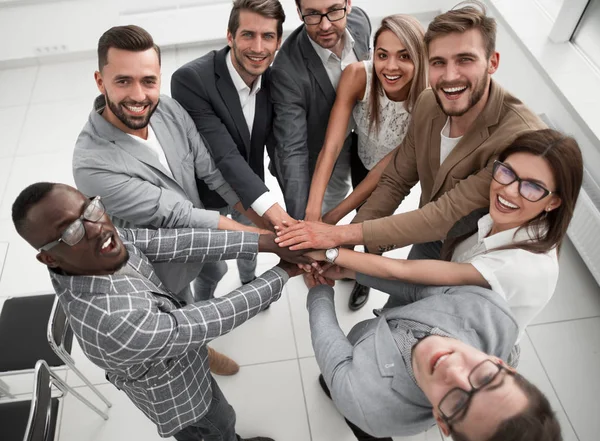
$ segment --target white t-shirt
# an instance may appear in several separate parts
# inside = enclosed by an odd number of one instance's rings
[[[450,117],[448,117],[446,123],[441,131],[440,159],[440,166],[462,138],[462,136],[453,138],[449,137],[450,133]]]
[[[493,226],[493,222],[489,214],[480,219],[478,223],[478,232],[469,237],[457,246],[452,257],[453,262],[472,264],[489,284],[492,290],[506,299],[511,310],[514,315],[520,330],[518,342],[521,338],[526,327],[545,306],[553,295],[557,284],[559,271],[557,253],[555,248],[544,254],[535,253],[518,248],[499,250],[494,249],[515,243],[533,239],[533,234],[526,229],[519,230],[516,228],[488,236]]]
[[[137,136],[129,134],[128,135],[139,142],[146,146],[159,161],[165,169],[170,177],[173,178],[173,175],[166,158],[164,151],[151,126],[152,125],[148,125],[148,136],[146,140]]]

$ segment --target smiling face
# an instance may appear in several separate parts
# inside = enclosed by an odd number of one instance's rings
[[[456,339],[437,336],[429,336],[421,341],[414,347],[412,357],[413,370],[417,383],[433,406],[433,414],[445,435],[449,436],[450,430],[438,409],[439,404],[449,391],[457,387],[470,392],[469,375],[475,366],[487,359],[503,365],[502,361]],[[466,412],[457,416],[456,420],[451,421],[453,430],[467,434],[470,439],[486,439],[494,433],[501,422],[514,416],[525,409],[528,401],[524,393],[506,371],[502,370],[492,383],[473,395]]]
[[[72,275],[98,275],[111,274],[122,266],[128,260],[128,253],[106,212],[97,222],[83,221],[85,232],[84,236],[77,244],[70,246],[64,243],[60,243],[48,251],[41,251],[37,256],[38,260],[51,268],[56,268]],[[36,248],[40,247],[59,238],[68,226],[80,217],[90,200],[74,188],[63,185],[56,185],[48,195],[30,209],[27,215],[27,240]]]
[[[277,38],[277,20],[273,18],[269,18],[248,10],[241,10],[239,17],[239,26],[234,37],[228,30],[227,35],[228,43],[231,48],[231,54],[234,67],[248,86],[251,86],[258,76],[262,75],[272,62],[279,47],[281,40]]]
[[[159,102],[160,88],[160,65],[158,55],[153,48],[139,52],[110,48],[107,57],[108,63],[103,67],[101,72],[96,72],[95,77],[98,89],[105,96],[107,104],[102,116],[108,121],[124,132],[146,138],[149,121]]]
[[[378,36],[375,46],[375,51],[373,61],[374,70],[388,98],[395,101],[404,101],[408,95],[414,75],[415,68],[406,48],[399,38],[391,30],[385,30]]]
[[[490,186],[490,214],[494,223],[493,233],[499,232],[518,227],[540,215],[542,212],[554,210],[562,203],[559,196],[555,194],[549,195],[536,202],[532,202],[526,199],[520,194],[518,180],[506,186],[493,179]],[[543,157],[525,153],[513,153],[503,161],[520,179],[529,180],[552,192],[557,191],[553,172],[549,164]]]
[[[332,50],[342,44],[347,22],[347,16],[351,10],[351,0],[346,2],[338,0],[301,0],[299,14],[302,21],[302,15],[315,14],[323,14],[346,7],[346,14],[342,19],[332,22],[325,17],[322,18],[320,24],[316,25],[305,25],[306,32],[312,40],[323,48]]]
[[[488,59],[481,32],[477,29],[472,29],[462,33],[452,33],[433,39],[429,45],[429,74],[430,84],[439,105],[445,114],[452,117],[473,116],[479,114],[483,109],[487,101],[490,82],[490,77],[497,69],[499,58],[496,52]]]

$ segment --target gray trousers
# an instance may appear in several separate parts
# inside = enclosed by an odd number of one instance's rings
[[[228,402],[213,377],[211,375],[212,398],[210,406],[206,414],[199,420],[186,427],[173,436],[178,441],[238,441],[242,439],[235,433],[236,414],[234,410]]]
[[[345,143],[332,172],[331,177],[325,191],[322,207],[322,215],[334,208],[346,198],[351,188],[351,156],[350,143]]]
[[[255,256],[252,260],[242,259],[238,259],[237,262],[238,270],[240,279],[243,285],[253,280],[256,276],[255,276],[257,261]],[[224,207],[219,210],[222,216],[226,216],[230,213],[233,220],[246,226],[254,226],[254,224],[246,217],[232,207]]]

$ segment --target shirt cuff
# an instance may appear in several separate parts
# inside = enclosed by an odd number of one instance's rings
[[[263,216],[265,212],[269,210],[271,207],[277,203],[277,201],[274,196],[269,190],[260,196],[251,204],[251,208],[261,217]]]

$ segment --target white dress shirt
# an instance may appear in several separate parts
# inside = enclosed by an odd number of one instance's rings
[[[554,293],[557,284],[559,270],[556,248],[542,254],[535,253],[518,248],[497,250],[497,248],[507,246],[517,242],[530,241],[535,237],[529,229],[511,229],[489,236],[493,225],[493,220],[489,214],[478,220],[478,232],[469,237],[457,246],[452,257],[453,262],[472,264],[490,285],[491,289],[506,299],[519,326],[520,332],[518,342],[521,338],[526,327],[548,302]]]
[[[350,64],[358,61],[358,60],[353,50],[354,49],[355,41],[349,31],[345,28],[344,39],[344,46],[341,58],[339,57],[330,50],[322,47],[315,42],[309,37],[309,40],[323,64],[331,83],[336,90],[343,70]]]
[[[261,90],[262,76],[257,77],[251,89],[243,80],[235,68],[232,61],[233,53],[232,50],[226,58],[227,67],[235,88],[238,94],[243,113],[251,137],[252,135],[253,123],[255,118],[256,98],[257,93]],[[261,218],[267,210],[277,203],[275,197],[268,191],[259,196],[251,205],[251,207]]]

